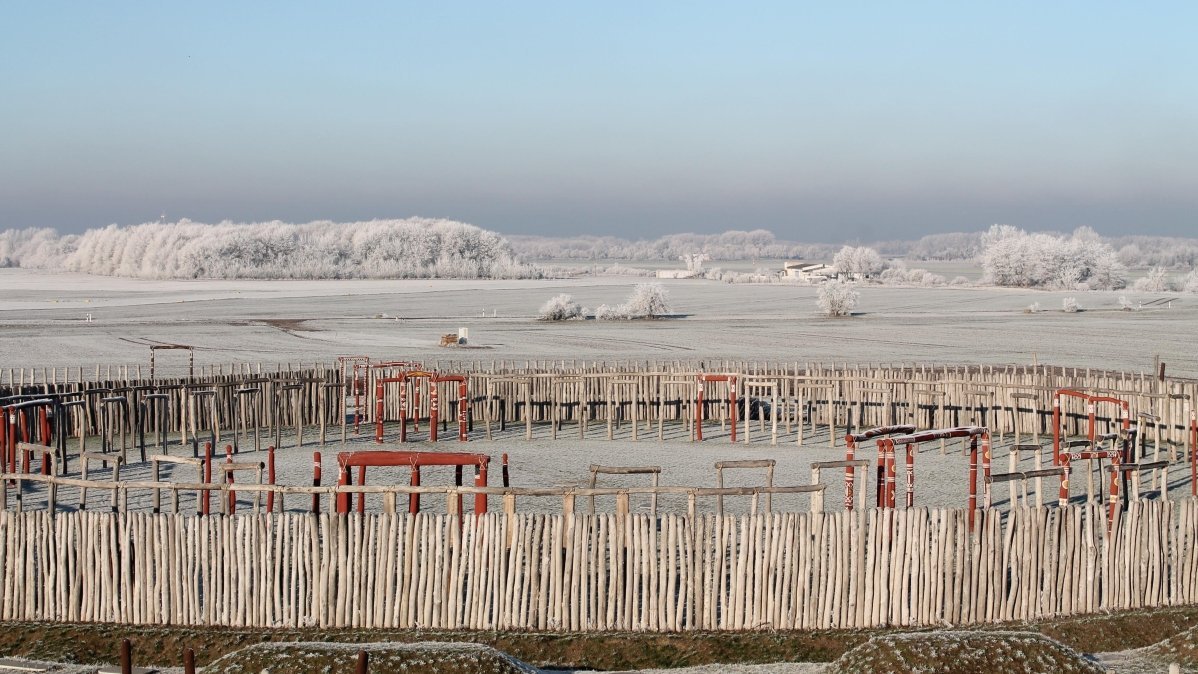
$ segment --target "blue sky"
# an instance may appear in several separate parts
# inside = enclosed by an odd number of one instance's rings
[[[421,216],[456,218],[506,233],[651,235],[768,227],[784,238],[819,241],[907,238],[933,232],[979,230],[999,221],[1037,230],[1092,225],[1102,233],[1198,233],[1198,5],[1191,3],[1022,2],[962,3],[447,2],[443,3],[71,3],[5,2],[0,23],[0,227],[53,226],[63,231],[168,218],[309,221]]]

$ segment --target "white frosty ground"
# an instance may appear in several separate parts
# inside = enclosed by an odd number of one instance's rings
[[[784,285],[732,285],[703,280],[665,280],[677,318],[657,321],[582,321],[547,323],[534,320],[538,309],[548,298],[565,291],[588,308],[622,302],[641,278],[613,277],[524,281],[447,280],[211,281],[150,281],[0,268],[0,368],[85,366],[147,363],[148,351],[138,338],[196,345],[198,363],[326,361],[339,354],[362,353],[381,359],[704,359],[739,359],[841,362],[1040,363],[1131,370],[1147,369],[1158,353],[1169,364],[1170,374],[1198,376],[1193,340],[1198,323],[1198,297],[1186,294],[1140,294],[1129,291],[1074,293],[985,288],[897,288],[865,286],[854,317],[830,320],[816,314],[815,288]],[[438,348],[439,335],[469,326],[474,350]],[[1121,294],[1137,305],[1172,299],[1172,309],[1162,302],[1140,311],[1119,311]],[[1063,297],[1076,296],[1084,311],[1073,315],[1059,311]],[[1035,301],[1046,310],[1040,314],[1023,313]],[[302,321],[274,328],[269,320]]]

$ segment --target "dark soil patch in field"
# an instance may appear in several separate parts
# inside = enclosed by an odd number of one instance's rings
[[[311,327],[306,325],[307,319],[259,319],[256,322],[271,326],[286,332],[317,332],[322,329]]]

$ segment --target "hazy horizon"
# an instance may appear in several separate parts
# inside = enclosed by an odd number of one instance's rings
[[[198,221],[349,221],[417,216],[458,220],[508,235],[657,237],[668,233],[768,229],[780,239],[821,243],[917,238],[925,234],[981,231],[995,223],[1066,232],[1087,225],[1104,235],[1188,236],[1198,229],[1198,90],[1192,83],[1198,48],[1190,33],[1198,12],[1194,4],[1009,3],[999,6],[928,3],[842,5],[778,3],[657,5],[524,2],[451,6],[360,3],[333,7],[216,2],[199,5],[47,2],[10,6],[0,30],[0,129],[0,229],[50,226],[66,234],[109,225],[187,218]]]

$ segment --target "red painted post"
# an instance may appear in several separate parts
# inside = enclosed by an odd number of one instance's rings
[[[376,425],[375,442],[381,444],[383,441],[383,435],[384,429],[383,425],[384,409],[384,394],[385,386],[383,380],[380,379],[376,384],[376,406],[375,415]]]
[[[1191,410],[1191,444],[1190,453],[1191,475],[1191,487],[1192,495],[1198,496],[1198,412]]]
[[[989,433],[986,433],[981,439],[981,443],[982,457],[981,462],[982,474],[981,478],[982,482],[983,502],[988,508],[991,501],[991,497],[990,493],[991,487],[990,481],[991,471],[991,443]]]
[[[414,381],[412,392],[412,413],[413,429],[415,432],[419,432],[420,411],[421,406],[420,385],[418,381]],[[405,372],[405,377],[408,375]]]
[[[1092,448],[1094,446],[1096,438],[1096,406],[1092,399],[1088,399],[1087,406],[1088,423],[1087,426],[1087,437]]]
[[[15,472],[14,464],[12,464],[12,450],[15,441],[14,430],[16,418],[7,408],[0,407],[0,424],[2,424],[3,437],[1,439],[3,452],[0,456],[0,466],[6,468],[8,473]]]
[[[131,674],[133,670],[131,650],[131,643],[129,639],[122,639],[119,648],[119,662],[121,674]]]
[[[399,377],[399,412],[400,434],[399,441],[402,443],[407,442],[407,383],[406,376]]]
[[[22,436],[22,441],[28,443],[30,440],[27,430],[27,425],[28,421],[25,409],[19,409],[19,424]],[[28,450],[21,452],[21,473],[29,474],[30,454]]]
[[[321,484],[322,473],[321,458],[321,453],[317,451],[313,453],[313,486],[318,488]],[[320,497],[318,493],[313,493],[312,498],[311,513],[320,513]]]
[[[267,469],[267,478],[269,484],[274,485],[276,480],[275,457],[275,446],[268,446]],[[267,512],[274,512],[274,501],[275,493],[272,491],[267,493]]]
[[[365,493],[360,491],[357,495],[357,509],[359,514],[364,514],[365,504]],[[366,470],[366,466],[359,466],[358,475],[358,486],[365,486]]]
[[[359,363],[355,362],[353,366],[353,380],[354,398],[355,402],[354,407],[354,431],[355,435],[360,434],[361,408],[361,400],[360,398],[364,382],[361,381],[359,374]]]
[[[39,410],[39,417],[41,429],[41,444],[49,446],[52,445],[52,434],[48,416],[48,406],[42,406],[38,408]],[[42,475],[50,475],[49,457],[43,455],[41,461],[40,471]]]
[[[344,492],[337,492],[335,501],[336,503],[335,509],[338,514],[345,514],[349,512],[349,494]],[[350,466],[339,467],[339,475],[337,485],[342,486],[350,484]]]
[[[230,488],[228,495],[228,511],[231,515],[236,512],[236,496],[234,491]],[[226,463],[229,464],[233,463],[232,450],[232,445],[226,445]],[[226,471],[226,483],[231,485],[235,483],[234,473],[231,471]]]
[[[897,463],[896,458],[895,443],[892,441],[887,444],[886,461],[887,504],[888,509],[896,509],[897,475]]]
[[[418,493],[409,493],[409,513],[414,514],[418,513],[420,508],[420,497]],[[420,486],[421,483],[420,468],[418,464],[413,464],[411,468],[410,486]]]
[[[455,468],[454,486],[461,487],[463,483],[463,466],[458,464]],[[456,498],[457,504],[457,512],[460,516],[462,512],[463,500],[461,493],[459,492]]]
[[[1062,458],[1058,465],[1061,467],[1062,471],[1060,479],[1058,502],[1059,507],[1064,507],[1068,505],[1069,497],[1069,478],[1071,470],[1071,466],[1068,455],[1062,455]]]
[[[736,396],[736,376],[728,376],[727,383],[729,392],[731,425],[731,443],[737,443],[737,421],[739,413]],[[746,417],[748,417],[748,410],[746,407]]]
[[[429,441],[436,442],[438,438],[439,404],[439,396],[435,379],[429,378],[430,420]]]
[[[916,446],[912,443],[907,443],[905,448],[906,452],[906,508],[910,509],[914,506],[915,486],[915,456]]]
[[[468,407],[469,401],[468,384],[464,376],[459,383],[458,392],[458,410],[459,442],[468,442]]]
[[[508,455],[506,452],[502,454],[502,463],[501,472],[502,486],[506,488],[510,486],[509,481],[509,466]]]
[[[845,471],[845,502],[846,510],[851,511],[854,509],[855,472],[853,465],[847,465]],[[850,462],[854,460],[855,454],[855,441],[850,435],[846,437],[846,461]]]
[[[213,451],[211,442],[205,442],[204,470],[204,480],[205,484],[212,484],[212,473]],[[201,512],[204,516],[210,514],[210,498],[211,490],[204,490],[201,507]]]
[[[1061,395],[1059,391],[1054,393],[1053,402],[1053,427],[1054,431],[1053,442],[1053,465],[1057,466],[1061,465],[1060,453],[1061,447],[1060,429],[1061,417]]]
[[[482,459],[478,464],[475,487],[484,487],[488,486],[488,461]],[[487,513],[487,494],[480,493],[475,495],[475,511],[476,515]],[[506,474],[506,460],[504,464]],[[505,486],[507,486],[505,477]]]
[[[1110,474],[1109,493],[1108,527],[1112,525],[1117,511],[1121,506],[1121,501],[1119,495],[1119,489],[1121,472],[1117,469],[1121,464],[1118,452],[1111,459]]]
[[[968,520],[970,531],[974,531],[977,503],[977,479],[979,458],[977,436],[971,437],[970,453],[969,474]]]
[[[196,674],[194,649],[188,648],[184,650],[183,657],[183,662],[184,674]]]

